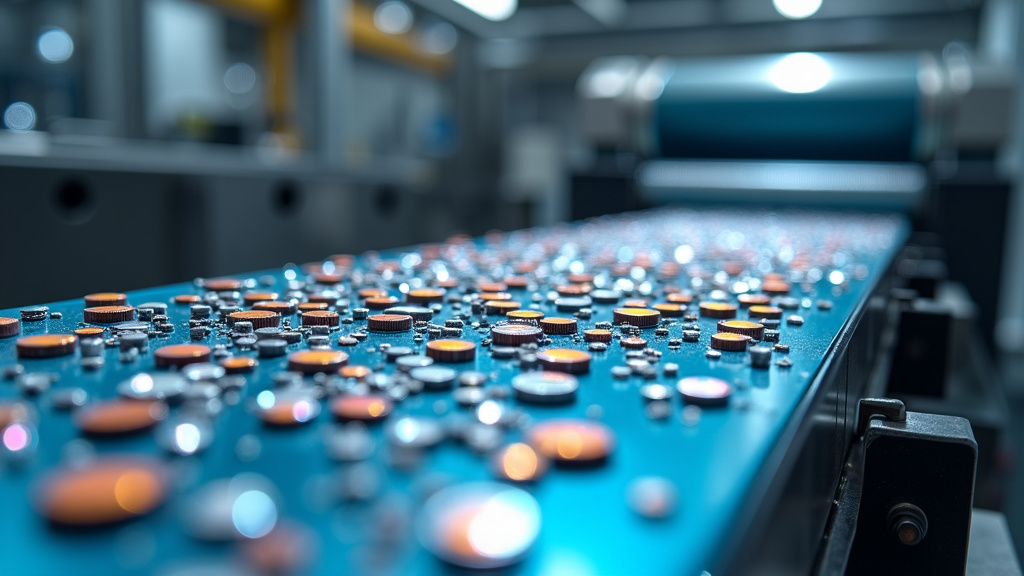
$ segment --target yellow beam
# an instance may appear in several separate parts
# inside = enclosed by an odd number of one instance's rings
[[[245,17],[264,21],[284,19],[289,17],[294,13],[296,1],[292,0],[204,0],[208,3],[227,11]]]
[[[360,2],[353,2],[349,22],[349,28],[353,47],[357,50],[435,73],[444,73],[450,68],[451,60],[448,55],[437,55],[424,52],[420,49],[414,35],[410,33],[397,35],[387,34],[379,30],[374,23],[374,8]]]

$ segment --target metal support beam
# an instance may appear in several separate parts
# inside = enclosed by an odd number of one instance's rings
[[[306,82],[302,124],[307,147],[313,150],[321,162],[328,166],[342,164],[346,149],[348,124],[345,119],[351,112],[350,82],[352,75],[352,53],[350,36],[351,0],[307,0],[303,16],[306,20],[303,26],[306,30],[303,63],[306,68],[303,76]]]

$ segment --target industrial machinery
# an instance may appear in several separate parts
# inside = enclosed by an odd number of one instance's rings
[[[907,573],[906,566],[926,566],[925,574],[961,574],[966,564],[976,452],[970,426],[962,419],[907,412],[899,401],[869,398],[884,393],[884,363],[900,303],[896,264],[910,229],[903,216],[802,211],[676,210],[611,216],[587,222],[354,256],[336,255],[308,264],[126,293],[97,293],[75,300],[0,312],[0,425],[3,439],[0,571],[6,573],[153,574],[256,573],[457,574],[479,569],[519,574],[638,574]]]

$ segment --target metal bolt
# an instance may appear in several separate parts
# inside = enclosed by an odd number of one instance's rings
[[[894,537],[903,544],[907,546],[912,546],[917,544],[925,538],[928,526],[927,517],[921,509],[909,503],[901,503],[891,508],[888,514],[888,522],[889,528]]]

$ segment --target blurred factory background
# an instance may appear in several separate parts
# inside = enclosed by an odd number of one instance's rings
[[[1015,113],[1021,100],[1024,11],[1017,0],[135,0],[0,0],[0,300],[1,308],[272,267],[345,253],[442,240],[452,234],[536,226],[673,202],[898,210],[914,217],[921,269],[908,272],[922,281],[952,279],[963,292],[955,317],[968,319],[992,367],[1003,369],[1011,398],[1024,388],[1024,198],[1024,116]],[[1007,509],[1018,546],[1024,541],[1024,496],[978,484],[991,507]],[[995,450],[987,467],[1002,471],[999,486],[1012,486],[1010,451]],[[1018,426],[1004,409],[993,429]]]

